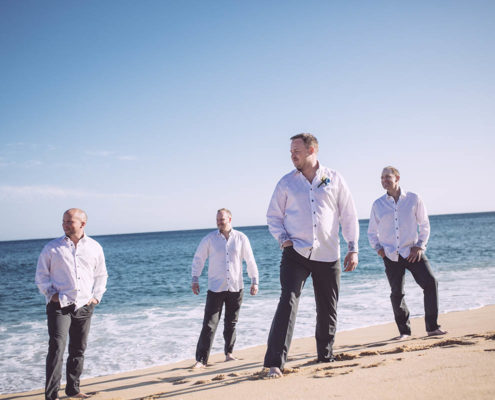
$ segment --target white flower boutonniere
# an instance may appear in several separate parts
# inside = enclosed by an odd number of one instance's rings
[[[330,182],[330,179],[328,177],[324,176],[321,177],[321,182],[319,183],[318,188],[322,186],[323,185],[327,186]]]

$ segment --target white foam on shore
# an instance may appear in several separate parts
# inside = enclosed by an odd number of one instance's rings
[[[194,358],[196,344],[201,328],[203,316],[204,298],[195,297],[191,302],[169,309],[159,307],[137,310],[133,313],[125,312],[102,313],[97,310],[93,318],[83,378],[119,373]],[[2,327],[0,334],[2,345],[2,358],[0,362],[0,393],[11,393],[43,387],[45,362],[48,337],[45,321],[33,321]],[[394,322],[389,297],[389,288],[385,276],[367,277],[364,282],[356,275],[342,280],[339,304],[338,330],[342,331],[385,323]],[[464,270],[449,270],[440,268],[435,274],[439,282],[440,312],[457,311],[476,308],[495,303],[493,288],[495,266]],[[272,320],[278,302],[279,290],[262,291],[254,297],[246,293],[239,320],[236,350],[266,343]],[[315,318],[315,308],[312,284],[308,281],[300,302],[294,338],[314,336]],[[406,283],[406,299],[412,317],[423,316],[423,292],[408,273]],[[220,322],[211,354],[223,352],[223,325]]]

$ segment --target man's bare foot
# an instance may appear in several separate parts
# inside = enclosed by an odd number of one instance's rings
[[[231,354],[233,353],[227,353],[226,356],[225,361],[233,361],[238,359],[236,357]]]
[[[433,331],[429,332],[428,331],[428,336],[436,336],[443,335],[447,333],[447,331],[444,331],[439,328]]]
[[[192,367],[192,369],[201,369],[206,367],[207,366],[199,361],[197,361]]]
[[[406,334],[401,334],[401,335],[395,338],[395,340],[401,341],[406,340],[410,338],[410,335]]]
[[[81,392],[76,395],[70,396],[68,397],[79,399],[86,399],[92,397],[89,395]]]
[[[270,367],[270,370],[267,376],[269,378],[281,378],[283,375],[282,371],[277,367]]]

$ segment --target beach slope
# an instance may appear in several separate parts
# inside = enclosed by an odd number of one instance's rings
[[[423,318],[412,319],[413,337],[403,341],[394,340],[398,333],[394,323],[338,333],[335,346],[336,362],[327,364],[315,364],[315,339],[309,338],[294,340],[283,377],[279,379],[268,379],[262,367],[265,345],[237,351],[238,361],[224,362],[221,354],[212,355],[209,366],[202,370],[191,370],[192,360],[136,371],[84,380],[82,386],[84,392],[93,394],[93,399],[211,399],[347,399],[399,399],[403,400],[416,399],[495,399],[495,306],[487,306],[479,309],[442,314],[439,319],[443,329],[449,331],[446,336],[429,337],[425,335]],[[3,395],[0,399],[43,399],[43,390],[36,390],[31,392]]]

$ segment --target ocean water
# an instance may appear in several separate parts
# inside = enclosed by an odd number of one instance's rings
[[[109,275],[107,290],[93,317],[83,378],[116,373],[193,358],[202,322],[207,284],[206,268],[200,280],[201,294],[195,297],[190,289],[190,264],[197,245],[203,236],[213,229],[103,236],[93,236],[104,247]],[[44,367],[48,341],[44,298],[38,291],[34,281],[37,258],[47,240],[0,242],[0,393],[4,394],[44,387]],[[495,212],[485,213],[430,216],[432,232],[427,253],[439,283],[440,312],[471,309],[495,303]],[[366,235],[368,220],[361,221],[360,262],[356,271],[342,274],[338,321],[338,331],[379,324],[393,321],[388,285],[381,260],[369,246]],[[280,250],[265,226],[235,228],[247,234],[251,242],[260,273],[260,293],[256,296],[245,295],[238,325],[236,350],[265,343],[280,292],[279,275]],[[294,337],[314,336],[315,309],[311,279],[308,279],[301,299]],[[408,272],[406,279],[406,300],[413,316],[423,316],[422,292]],[[219,326],[211,354],[223,352],[222,325]],[[246,273],[245,285],[250,286]]]

